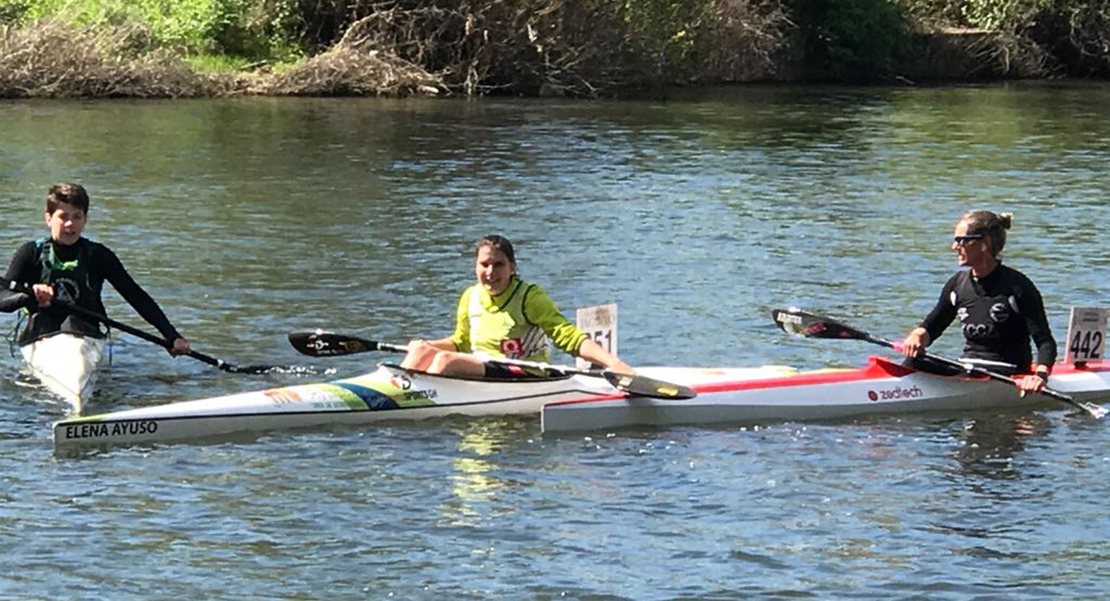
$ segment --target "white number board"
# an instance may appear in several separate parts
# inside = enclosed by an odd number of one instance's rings
[[[598,306],[586,307],[577,309],[576,318],[576,326],[603,348],[615,356],[617,355],[617,304],[608,304]],[[588,369],[592,367],[589,361],[579,358],[576,362],[579,369]]]
[[[1108,310],[1104,308],[1086,308],[1072,307],[1071,312],[1068,333],[1066,341],[1066,351],[1065,362],[1072,364],[1098,360],[1102,358],[1106,339],[1107,319]]]

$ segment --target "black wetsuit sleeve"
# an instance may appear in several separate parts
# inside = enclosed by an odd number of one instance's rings
[[[1034,284],[1025,277],[1025,289],[1020,296],[1021,301],[1021,313],[1025,317],[1029,332],[1037,349],[1036,358],[1036,364],[1051,366],[1055,363],[1057,356],[1057,344],[1052,334],[1045,311],[1042,296]]]
[[[957,316],[957,309],[951,301],[951,296],[955,289],[959,272],[949,279],[943,288],[937,303],[932,310],[920,324],[928,332],[931,342],[939,338]]]
[[[11,259],[4,277],[8,280],[19,282],[31,285],[38,281],[40,274],[34,272],[37,259],[36,246],[33,241],[25,244],[18,249]],[[35,304],[34,297],[28,294],[13,292],[6,288],[0,291],[0,312],[13,312],[23,308],[30,307]]]
[[[126,270],[114,252],[101,245],[97,250],[99,256],[95,259],[94,263],[104,270],[103,276],[124,299],[135,309],[137,313],[158,330],[165,339],[170,342],[181,336],[168,319],[162,310],[148,293],[142,289]]]

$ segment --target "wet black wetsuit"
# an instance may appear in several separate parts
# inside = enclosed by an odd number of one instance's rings
[[[106,246],[81,237],[75,244],[68,246],[56,244],[50,239],[27,242],[17,250],[8,267],[5,278],[30,285],[38,283],[53,283],[58,298],[101,315],[107,315],[100,296],[105,280],[148,322],[169,342],[181,337],[159,306],[131,277],[115,254]],[[71,332],[100,337],[105,336],[98,324],[86,320],[56,306],[40,309],[32,295],[2,290],[0,294],[0,311],[9,313],[26,308],[30,315],[27,323],[18,336],[18,344],[22,346],[40,338],[58,332]],[[61,264],[64,268],[54,268]]]
[[[974,278],[968,269],[958,272],[945,284],[937,304],[920,325],[928,331],[931,340],[936,341],[955,318],[959,317],[966,342],[963,353],[964,359],[976,359],[1013,365],[1014,369],[1005,371],[1028,372],[1033,359],[1029,342],[1031,336],[1036,346],[1036,363],[1050,366],[1056,361],[1057,349],[1045,312],[1041,295],[1033,283],[1019,271],[1000,264],[984,278]]]

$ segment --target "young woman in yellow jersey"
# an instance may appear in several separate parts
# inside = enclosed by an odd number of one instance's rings
[[[540,362],[548,361],[550,351],[549,341],[567,353],[604,366],[616,372],[632,374],[634,370],[596,343],[564,317],[544,290],[537,285],[525,282],[516,275],[515,251],[510,241],[500,235],[489,235],[476,244],[475,270],[477,282],[462,293],[458,306],[455,331],[451,336],[435,340],[413,340],[408,344],[409,351],[401,364],[403,368],[439,374],[503,377],[525,375],[524,371],[514,366],[486,363],[485,358],[503,358]]]

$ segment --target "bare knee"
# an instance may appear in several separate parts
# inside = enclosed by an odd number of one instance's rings
[[[468,375],[480,375],[484,374],[484,363],[475,357],[467,354],[448,352],[441,352],[436,355],[427,369],[428,373],[439,374]]]
[[[434,374],[440,374],[451,373],[450,371],[452,367],[456,362],[452,356],[454,353],[442,352],[436,354],[434,358],[430,361],[427,371]]]

